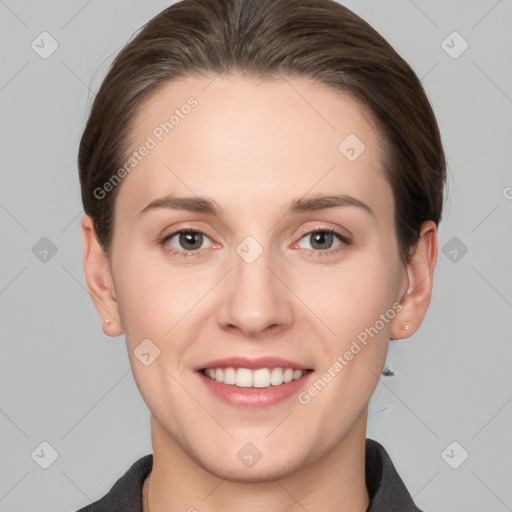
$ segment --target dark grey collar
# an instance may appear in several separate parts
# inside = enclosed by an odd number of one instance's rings
[[[414,503],[404,483],[395,468],[388,454],[382,445],[374,440],[367,438],[366,443],[365,470],[366,480],[366,484],[370,498],[370,503],[366,512],[422,512]]]

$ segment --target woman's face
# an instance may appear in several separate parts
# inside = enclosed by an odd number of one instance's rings
[[[304,78],[258,82],[249,78],[188,78],[166,86],[144,104],[137,117],[132,149],[138,153],[121,183],[115,209],[115,231],[111,264],[113,286],[135,381],[152,414],[153,439],[162,449],[183,453],[212,473],[242,480],[282,476],[333,454],[351,434],[364,437],[367,405],[384,365],[391,326],[399,314],[400,302],[407,289],[407,270],[400,261],[394,226],[394,199],[381,165],[383,155],[376,130],[357,102]],[[227,378],[226,384],[204,375],[203,371]]]

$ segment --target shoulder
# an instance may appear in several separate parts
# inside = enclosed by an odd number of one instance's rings
[[[393,510],[399,510],[402,512],[422,512],[415,504],[403,481],[396,470],[389,455],[381,444],[374,440],[366,438],[366,454],[365,461],[366,483],[370,499],[370,503],[366,512],[381,512]]]
[[[108,493],[100,499],[77,511],[78,512],[141,512],[142,508],[142,487],[146,477],[152,469],[153,459],[153,454],[148,454],[135,462],[114,484]]]

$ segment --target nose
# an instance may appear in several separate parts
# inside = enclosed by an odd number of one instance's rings
[[[268,252],[264,250],[253,262],[236,253],[233,259],[234,267],[223,284],[222,304],[219,310],[218,322],[223,330],[241,333],[246,338],[259,339],[289,328],[293,321],[293,293],[287,285],[282,265],[278,265]]]

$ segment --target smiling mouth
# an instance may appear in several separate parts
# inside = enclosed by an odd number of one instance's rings
[[[255,369],[227,367],[223,368],[210,368],[202,369],[201,373],[207,377],[218,382],[237,387],[254,388],[267,388],[271,386],[277,386],[291,382],[299,379],[312,370],[301,370],[289,368],[263,368]]]

